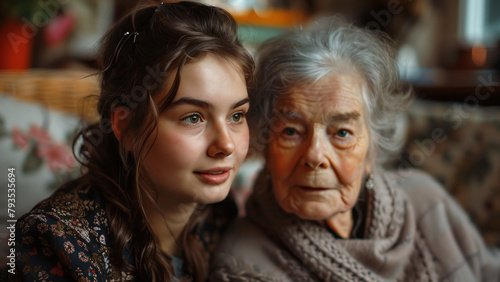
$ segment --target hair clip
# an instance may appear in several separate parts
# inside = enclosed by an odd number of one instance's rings
[[[136,39],[139,34],[137,31],[134,31],[133,33],[134,35],[134,39],[133,41],[135,44],[136,40]],[[129,33],[128,31],[124,33],[124,37],[128,36],[129,34],[130,36],[130,31]]]
[[[159,11],[159,9],[161,6],[162,5],[165,3],[161,2],[155,10],[155,13]]]
[[[119,41],[116,46],[115,51],[113,55],[112,62],[107,65],[101,72],[102,73],[103,73],[110,69],[117,60],[117,57],[118,59],[122,48],[129,39],[130,37],[130,32],[126,31],[127,32],[124,32],[123,36]],[[133,32],[134,36],[134,44],[136,40],[136,37],[140,34],[136,31]]]

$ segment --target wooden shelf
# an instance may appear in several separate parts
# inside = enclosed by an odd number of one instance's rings
[[[417,78],[410,82],[413,86],[418,97],[429,100],[450,101],[489,106],[492,105],[500,105],[500,74],[494,70],[448,70],[426,69],[421,70]]]
[[[235,19],[240,25],[248,25],[264,27],[269,28],[288,28],[300,25],[306,23],[309,18],[308,14],[303,12],[290,10],[265,10],[256,12],[256,11],[252,9],[244,12],[234,11],[229,10],[232,15]]]

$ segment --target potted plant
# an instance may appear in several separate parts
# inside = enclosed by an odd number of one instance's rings
[[[13,69],[20,70],[29,68],[31,63],[31,58],[33,47],[33,40],[38,31],[37,26],[41,25],[43,21],[47,21],[52,17],[49,5],[42,8],[43,2],[36,0],[6,0],[0,4],[1,11],[0,24],[0,69]]]
[[[33,40],[34,34],[27,28],[29,23],[32,23],[35,15],[38,9],[36,0],[8,0],[2,2],[2,14],[0,28],[0,69],[17,69],[17,70],[29,68],[31,61],[31,56],[33,49]]]

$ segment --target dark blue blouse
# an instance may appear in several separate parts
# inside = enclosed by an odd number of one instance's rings
[[[89,281],[108,281],[113,279],[134,280],[133,276],[127,273],[120,273],[110,262],[110,255],[112,251],[108,229],[108,220],[102,205],[102,197],[98,189],[73,182],[54,193],[51,197],[41,202],[32,210],[17,221],[16,230],[16,278],[27,281],[41,280],[54,281],[66,281],[70,280]],[[211,205],[211,214],[204,224],[203,228],[197,228],[198,238],[203,238],[202,244],[211,255],[219,236],[215,234],[221,232],[232,218],[238,214],[234,204],[227,205],[227,200],[225,205]],[[182,272],[187,268],[182,266],[182,258],[173,259],[176,276],[190,275]],[[129,263],[133,264],[132,257],[127,250],[122,250],[124,257]]]

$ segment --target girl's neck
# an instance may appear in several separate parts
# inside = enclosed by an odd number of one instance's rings
[[[165,254],[173,256],[179,256],[182,250],[182,239],[181,237],[186,226],[197,204],[195,203],[170,205],[172,204],[164,204],[160,202],[154,203],[147,202],[149,203],[145,203],[146,215],[152,228],[153,234],[162,252]]]

